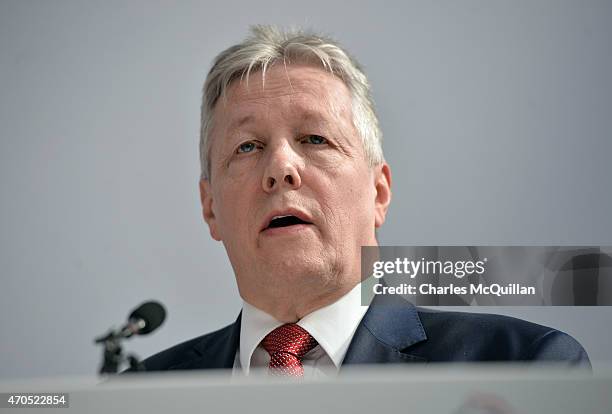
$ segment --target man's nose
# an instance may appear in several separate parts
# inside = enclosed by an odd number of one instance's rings
[[[299,161],[297,155],[289,145],[284,145],[272,151],[264,173],[262,184],[264,191],[268,192],[272,192],[284,187],[291,190],[301,188],[301,177],[298,169]]]

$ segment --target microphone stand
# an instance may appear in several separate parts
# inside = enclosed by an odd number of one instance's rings
[[[121,344],[121,340],[129,336],[125,335],[123,330],[119,331],[110,330],[108,334],[102,336],[95,339],[95,343],[102,343],[104,348],[103,357],[103,363],[99,372],[101,374],[115,374],[117,373],[122,362],[127,360],[130,366],[129,371],[144,371],[144,366],[134,354],[130,354],[126,356],[123,355],[123,350]]]

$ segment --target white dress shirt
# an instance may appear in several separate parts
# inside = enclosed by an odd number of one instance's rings
[[[317,310],[305,316],[296,323],[310,333],[317,340],[318,345],[306,354],[302,360],[305,378],[312,378],[322,376],[333,376],[337,374],[355,332],[369,305],[361,305],[361,284],[357,284],[353,289],[333,303]],[[270,356],[260,343],[267,334],[285,323],[264,312],[243,300],[239,347],[236,352],[233,370],[233,375],[249,375],[255,373],[266,374]]]

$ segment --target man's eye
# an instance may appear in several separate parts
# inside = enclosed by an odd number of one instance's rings
[[[317,145],[323,144],[327,143],[327,141],[324,137],[317,135],[309,135],[305,138],[305,142],[310,144]]]
[[[248,153],[253,151],[257,148],[256,147],[255,143],[251,142],[241,143],[237,150],[237,153]]]

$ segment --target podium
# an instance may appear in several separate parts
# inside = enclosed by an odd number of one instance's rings
[[[384,365],[344,368],[337,377],[312,380],[274,378],[261,375],[249,376],[231,376],[231,372],[219,371],[184,371],[127,374],[105,378],[64,378],[0,382],[0,393],[22,394],[29,393],[67,393],[69,407],[52,409],[59,413],[131,413],[135,414],[222,413],[349,413],[353,414],[412,413],[477,414],[612,413],[612,369],[600,369],[595,372],[553,366],[505,364],[480,364],[474,365],[453,363],[448,365],[442,364],[384,366]],[[41,413],[40,408],[8,408],[4,400],[0,413]]]

